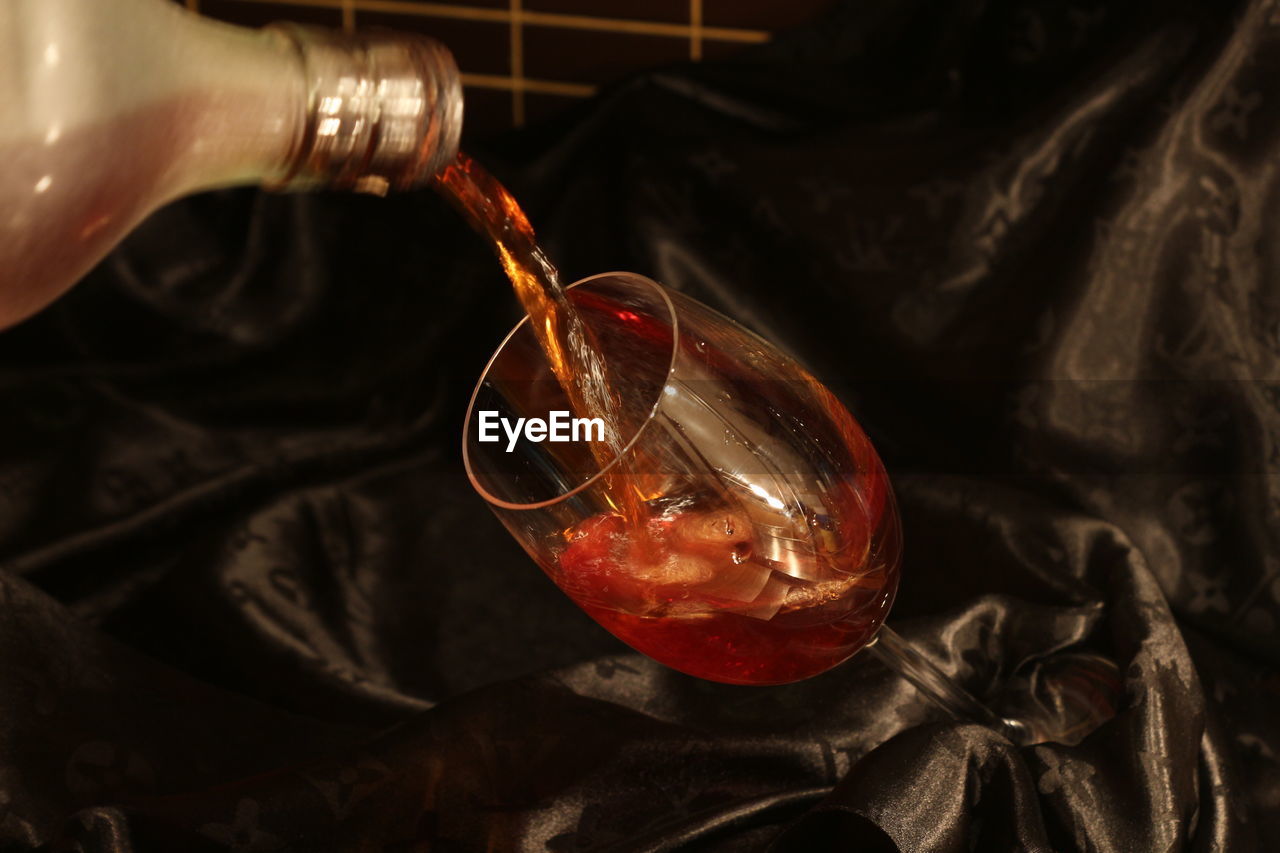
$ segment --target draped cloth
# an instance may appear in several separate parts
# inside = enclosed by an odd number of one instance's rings
[[[1246,850],[1280,833],[1280,247],[1280,5],[1269,3],[885,0],[853,4],[735,59],[630,78],[552,122],[473,149],[519,196],[566,278],[631,269],[709,303],[793,352],[847,403],[883,454],[902,509],[906,545],[902,587],[889,623],[978,696],[994,697],[1042,658],[1077,644],[1110,656],[1125,677],[1118,715],[1077,746],[1015,747],[991,729],[953,719],[866,654],[807,682],[772,688],[727,687],[684,677],[632,652],[580,613],[515,545],[470,488],[459,461],[463,409],[487,356],[519,315],[495,261],[431,191],[377,198],[225,191],[182,200],[155,214],[64,300],[0,338],[0,851],[695,851]]]

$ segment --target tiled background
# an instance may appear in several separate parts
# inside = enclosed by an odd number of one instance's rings
[[[726,56],[746,45],[767,40],[772,32],[810,20],[834,0],[455,0],[451,2],[421,2],[417,0],[177,0],[202,14],[250,26],[278,20],[295,20],[336,27],[376,26],[425,32],[445,42],[455,54],[465,77],[468,134],[483,134],[543,118],[592,93],[599,86],[635,70],[678,62]]]

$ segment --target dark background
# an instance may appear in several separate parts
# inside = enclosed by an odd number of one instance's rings
[[[0,851],[481,851],[1252,850],[1279,833],[1280,563],[1275,545],[1280,488],[1280,265],[1273,234],[1280,189],[1280,9],[1270,2],[897,2],[835,3],[820,19],[720,59],[628,76],[509,136],[471,135],[470,148],[512,185],[567,277],[630,268],[708,302],[795,352],[847,402],[881,450],[898,491],[906,533],[904,580],[891,623],[973,691],[989,697],[1043,656],[1082,640],[1112,656],[1126,677],[1121,713],[1080,745],[1016,749],[990,730],[953,721],[865,655],[804,684],[764,689],[722,687],[681,676],[631,653],[574,608],[519,550],[468,487],[458,455],[464,401],[487,355],[517,316],[496,262],[432,193],[378,199],[229,191],[188,199],[159,212],[64,300],[0,337]]]

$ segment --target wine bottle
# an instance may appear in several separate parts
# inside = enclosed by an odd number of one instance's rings
[[[439,42],[420,36],[386,33],[350,35],[285,23],[254,30],[205,19],[167,0],[5,0],[0,5],[0,329],[21,321],[60,296],[152,210],[183,195],[231,185],[260,184],[276,191],[327,187],[375,194],[422,185],[455,156],[462,119],[461,85],[453,57]]]

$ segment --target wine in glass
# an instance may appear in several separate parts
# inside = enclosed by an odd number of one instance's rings
[[[510,423],[564,420],[574,407],[553,374],[529,321],[522,323],[505,340],[480,379],[468,411],[464,458],[471,481],[505,525],[556,584],[597,621],[630,646],[682,672],[712,680],[741,684],[778,684],[816,675],[847,659],[874,638],[892,603],[898,582],[901,548],[899,519],[884,469],[865,434],[841,404],[793,360],[711,309],[635,274],[608,272],[567,289],[572,305],[592,332],[603,362],[618,366],[612,386],[620,453],[600,467],[586,429],[562,429],[569,441],[507,439]],[[629,518],[616,497],[619,491],[639,496],[640,518]],[[501,441],[486,440],[505,422]]]
[[[774,346],[708,307],[634,273],[602,273],[562,289],[510,193],[464,156],[441,177],[441,187],[492,241],[529,315],[501,343],[475,387],[466,418],[463,453],[469,479],[504,525],[551,579],[597,622],[633,648],[677,670],[709,680],[746,685],[780,684],[819,675],[866,647],[953,714],[996,726],[1016,742],[1076,741],[1112,715],[1118,683],[1113,663],[1097,655],[1075,655],[1056,670],[1061,677],[1035,682],[1018,701],[1019,720],[1005,719],[977,700],[884,625],[898,586],[902,549],[900,520],[885,469],[863,430],[844,406],[809,372]]]

